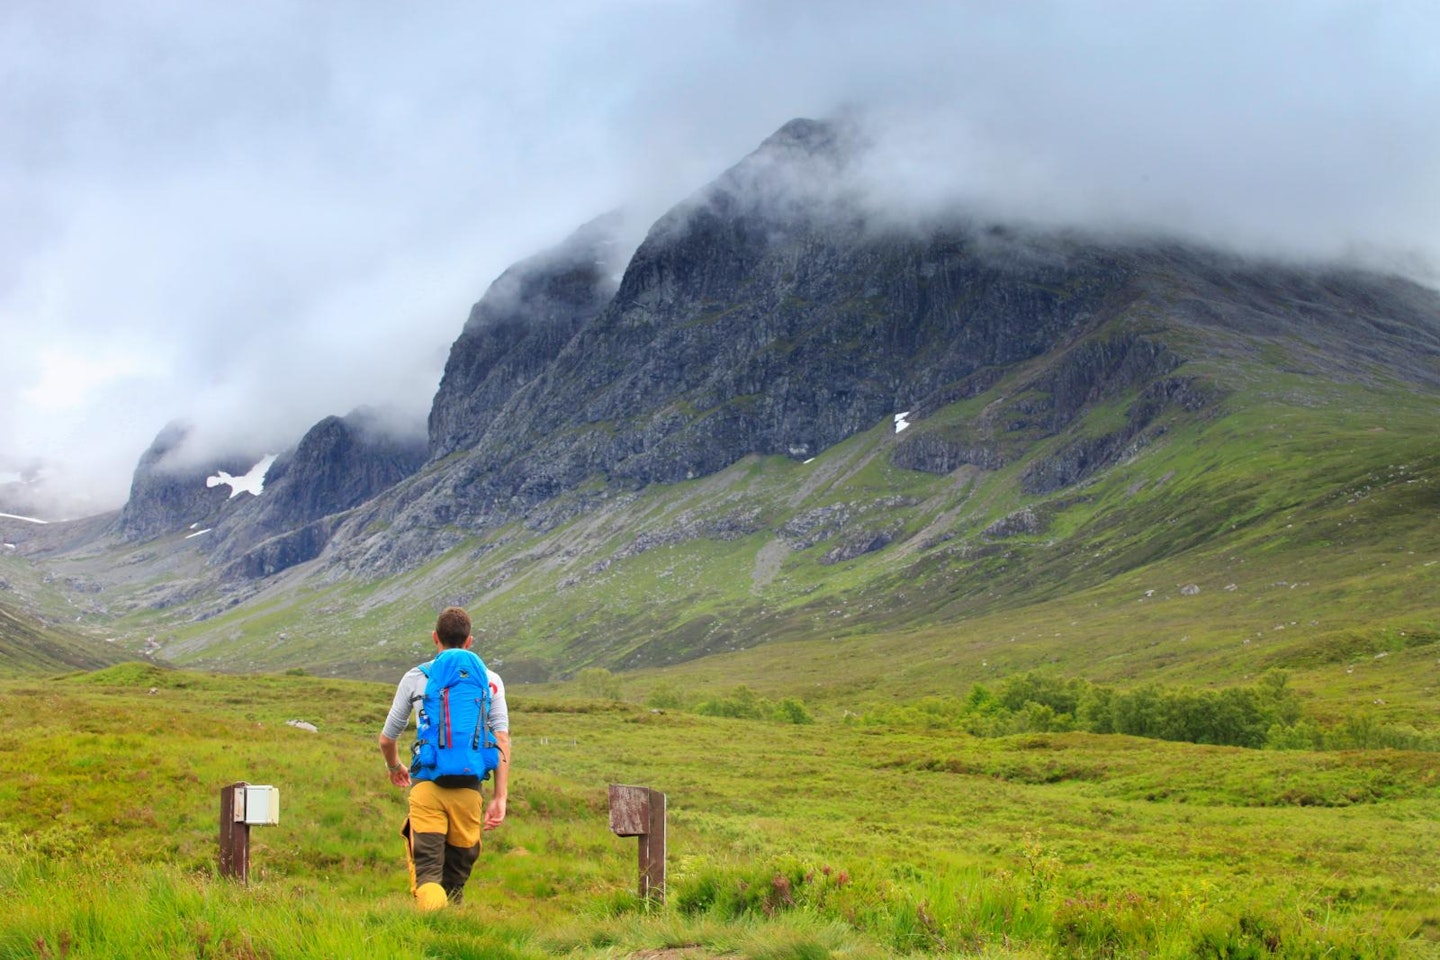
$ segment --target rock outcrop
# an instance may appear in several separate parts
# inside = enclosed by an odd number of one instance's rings
[[[584,226],[556,248],[520,262],[503,273],[473,307],[462,332],[454,342],[429,417],[430,455],[437,458],[476,446],[516,391],[544,372],[581,327],[600,313],[618,286],[614,276],[623,264],[615,262],[620,215],[611,213]]]
[[[209,527],[216,523],[231,505],[232,488],[223,484],[207,485],[207,479],[222,472],[243,477],[260,458],[260,454],[246,453],[196,460],[185,457],[184,444],[192,429],[184,423],[172,422],[163,428],[141,458],[134,473],[129,497],[118,518],[118,531],[122,539],[132,542],[152,539],[196,526]]]
[[[426,459],[426,441],[418,428],[398,426],[374,410],[362,408],[342,417],[327,417],[309,430],[294,449],[279,456],[267,473],[264,492],[233,511],[215,531],[213,553],[218,561],[239,561],[237,571],[249,577],[267,575],[316,557],[328,541],[334,524],[323,521],[372,499],[417,471]]]

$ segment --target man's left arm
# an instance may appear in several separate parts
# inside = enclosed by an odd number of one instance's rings
[[[496,730],[495,736],[499,751],[499,763],[494,773],[494,793],[486,811],[484,823],[485,829],[494,829],[502,823],[506,814],[511,749],[509,732]]]

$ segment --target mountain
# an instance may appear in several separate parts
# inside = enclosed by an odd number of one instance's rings
[[[261,457],[255,453],[232,453],[195,462],[184,455],[185,443],[193,429],[183,422],[175,421],[165,426],[142,456],[133,475],[130,493],[118,519],[118,533],[125,542],[144,541],[185,529],[195,529],[213,524],[227,505],[233,490],[225,485],[207,483],[208,478],[224,472],[234,476],[244,476]]]
[[[262,577],[315,557],[327,543],[332,526],[326,521],[382,493],[415,472],[427,459],[424,435],[409,425],[396,424],[378,411],[363,407],[343,417],[326,417],[307,432],[294,449],[278,456],[266,474],[264,494],[248,498],[216,525],[212,562],[228,563],[227,572],[244,577]]]
[[[943,474],[966,463],[994,470],[1066,429],[1087,405],[1140,390],[1123,426],[1097,437],[1081,436],[1026,472],[1025,489],[1040,494],[1072,485],[1124,454],[1170,406],[1196,411],[1219,399],[1215,391],[1172,372],[1186,361],[1153,322],[1157,316],[1218,333],[1313,337],[1329,356],[1343,357],[1347,338],[1358,337],[1399,376],[1435,384],[1435,295],[1395,279],[1250,262],[1171,244],[1126,244],[955,223],[924,231],[869,225],[863,207],[830,190],[853,149],[842,127],[802,119],[786,125],[741,163],[660,220],[634,254],[615,293],[597,313],[593,270],[577,285],[571,264],[590,260],[565,248],[516,268],[542,296],[516,301],[508,273],[477,307],[455,348],[431,418],[431,456],[456,455],[389,518],[403,532],[387,544],[404,560],[392,562],[383,543],[356,559],[360,573],[395,573],[413,560],[425,536],[436,553],[453,546],[452,528],[483,530],[519,519],[553,525],[586,509],[586,498],[557,504],[588,485],[627,491],[711,474],[751,454],[807,459],[899,411],[914,410],[914,421],[992,387],[1015,366],[1051,353],[1054,358],[978,423],[917,425],[894,455],[899,465]],[[481,325],[492,297],[508,304],[507,324]],[[553,289],[585,290],[557,312]],[[520,330],[547,349],[511,347]],[[557,349],[557,318],[573,335]],[[464,416],[455,393],[474,399]],[[364,523],[393,510],[384,503]]]
[[[434,459],[477,446],[516,391],[546,371],[577,332],[599,314],[614,294],[617,284],[613,275],[623,264],[615,264],[620,217],[614,213],[590,222],[553,249],[527,259],[505,271],[474,306],[461,333],[453,345],[429,417],[429,452]]]
[[[991,223],[939,210],[928,224],[898,223],[874,208],[854,172],[868,145],[845,125],[797,119],[655,223],[616,279],[616,221],[605,217],[500,276],[475,306],[454,344],[430,414],[425,446],[383,443],[348,418],[323,422],[270,468],[264,494],[214,507],[186,481],[183,496],[161,483],[156,447],[142,460],[121,543],[54,551],[41,558],[54,572],[101,585],[88,614],[155,641],[167,659],[239,669],[298,665],[358,675],[386,675],[424,650],[425,611],[454,602],[471,607],[479,637],[510,679],[567,677],[583,666],[658,667],[743,651],[761,683],[808,668],[763,669],[802,648],[812,661],[882,643],[894,676],[924,688],[987,670],[1048,666],[1132,679],[1153,671],[1237,679],[1255,668],[1243,639],[1263,635],[1271,665],[1307,667],[1439,632],[1423,584],[1434,550],[1440,471],[1432,441],[1440,399],[1440,295],[1403,279],[1335,266],[1263,261],[1163,239],[1119,238]],[[196,541],[179,535],[206,509],[215,527]]]

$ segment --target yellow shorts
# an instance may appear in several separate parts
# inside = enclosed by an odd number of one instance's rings
[[[419,781],[412,784],[409,796],[409,818],[411,831],[415,834],[430,833],[444,834],[448,845],[470,849],[480,843],[483,809],[482,795],[478,789],[440,787],[429,781]]]

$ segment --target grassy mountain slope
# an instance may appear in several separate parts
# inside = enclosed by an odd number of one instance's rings
[[[105,641],[111,634],[100,634],[76,625],[77,608],[73,601],[75,585],[57,582],[30,564],[15,557],[11,550],[0,556],[0,676],[8,676],[101,668],[129,658],[124,645]]]
[[[71,635],[38,621],[24,611],[16,609],[0,599],[0,674],[43,673],[79,669],[96,669],[124,659],[123,655],[90,639]]]

